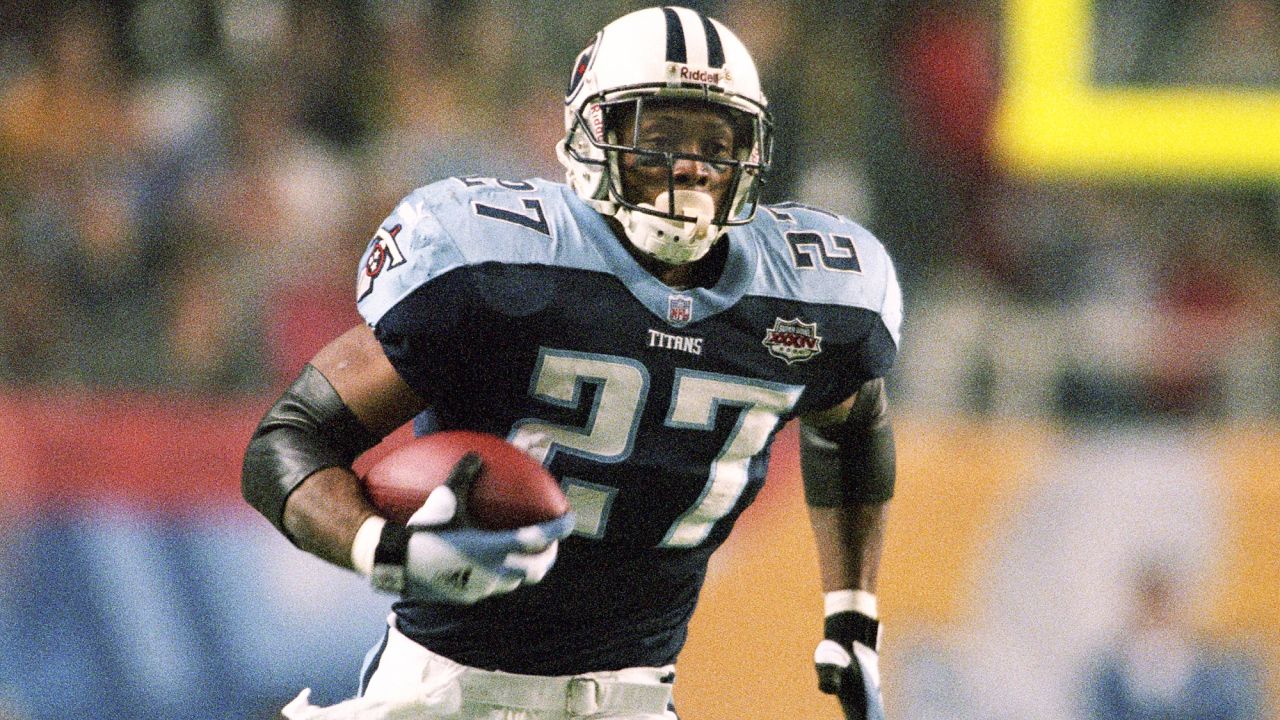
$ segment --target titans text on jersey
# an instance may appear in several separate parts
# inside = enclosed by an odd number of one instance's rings
[[[358,307],[403,379],[431,405],[432,427],[489,431],[527,448],[559,478],[575,510],[578,525],[543,582],[463,608],[401,599],[395,606],[398,629],[426,647],[466,665],[531,674],[556,675],[672,663],[682,645],[710,555],[761,488],[772,438],[788,419],[839,403],[893,364],[901,315],[901,296],[891,262],[880,243],[860,226],[836,215],[789,203],[764,209],[752,223],[728,230],[729,252],[722,275],[713,287],[674,290],[638,266],[601,216],[564,185],[538,180],[516,182],[457,177],[418,189],[401,202],[370,243],[359,269]]]

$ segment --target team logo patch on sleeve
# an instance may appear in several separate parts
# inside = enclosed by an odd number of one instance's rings
[[[372,242],[366,259],[359,273],[357,288],[357,301],[362,300],[372,291],[375,279],[384,271],[399,266],[405,262],[405,258],[397,244],[396,237],[403,227],[398,224],[390,229],[379,228]]]
[[[774,326],[766,332],[763,343],[768,349],[770,354],[784,360],[789,364],[806,361],[820,353],[822,337],[817,333],[817,323],[805,323],[799,319],[785,320],[776,317]]]

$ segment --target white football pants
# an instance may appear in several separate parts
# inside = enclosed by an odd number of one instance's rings
[[[572,676],[537,676],[487,671],[458,664],[410,640],[391,625],[377,666],[360,697],[325,708],[309,705],[306,690],[283,710],[285,718],[297,720],[677,720],[676,714],[667,709],[671,700],[673,666],[629,668],[617,671],[588,673]]]

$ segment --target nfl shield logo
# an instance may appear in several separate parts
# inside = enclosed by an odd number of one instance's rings
[[[669,296],[667,318],[669,323],[675,325],[681,325],[686,324],[691,321],[693,300],[691,296],[674,294]]]

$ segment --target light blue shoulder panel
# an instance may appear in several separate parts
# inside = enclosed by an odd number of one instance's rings
[[[759,271],[749,293],[754,295],[795,299],[806,302],[857,307],[877,312],[898,345],[903,312],[901,291],[892,261],[882,243],[863,227],[845,217],[793,203],[764,207],[754,222],[744,228],[761,248]]]
[[[405,197],[382,224],[362,257],[357,278],[357,302],[360,313],[370,325],[376,324],[385,313],[420,286],[458,267],[489,262],[553,265],[603,271],[608,269],[593,243],[585,237],[566,204],[576,198],[563,185],[542,180],[511,181],[482,178],[450,178],[417,189]]]

